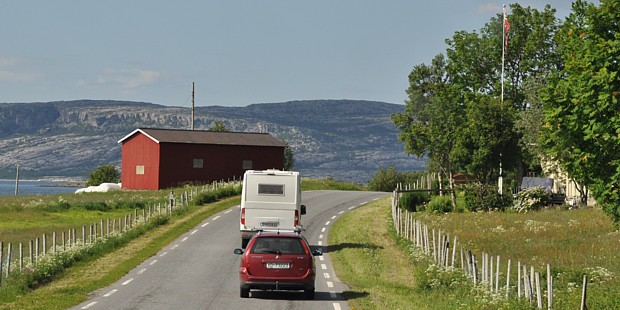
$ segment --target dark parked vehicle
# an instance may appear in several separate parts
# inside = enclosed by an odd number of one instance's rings
[[[272,290],[303,290],[307,298],[313,299],[315,290],[315,267],[314,256],[322,254],[320,250],[312,251],[307,241],[299,232],[259,232],[249,242],[245,251],[241,249],[234,249],[235,254],[241,255],[240,268],[240,297],[247,298],[251,289]]]

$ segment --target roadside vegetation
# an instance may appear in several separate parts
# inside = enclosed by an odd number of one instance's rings
[[[463,212],[459,213],[427,212],[416,212],[415,216],[429,226],[458,237],[460,243],[479,253],[483,251],[501,256],[502,260],[511,259],[514,265],[518,261],[541,270],[550,264],[554,278],[554,309],[571,309],[580,308],[582,275],[589,275],[587,306],[593,309],[614,309],[620,307],[620,263],[618,259],[617,249],[620,244],[620,235],[613,222],[600,208],[585,207],[580,209],[554,208],[525,213],[511,212]],[[506,300],[503,294],[495,295],[474,287],[460,271],[443,271],[435,267],[431,260],[405,240],[395,234],[390,212],[390,199],[386,198],[349,212],[335,222],[329,234],[329,251],[336,273],[351,289],[344,294],[354,309],[498,309],[531,309],[530,305],[522,301]]]

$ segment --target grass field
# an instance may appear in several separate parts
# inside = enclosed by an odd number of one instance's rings
[[[469,249],[499,255],[504,259],[509,258],[516,264],[517,260],[541,270],[549,263],[555,278],[555,309],[578,309],[581,296],[580,285],[583,274],[588,274],[591,280],[588,292],[588,307],[592,309],[620,309],[620,263],[618,249],[620,245],[620,235],[610,220],[599,208],[585,208],[574,210],[547,210],[523,214],[517,213],[461,213],[439,214],[419,213],[415,215],[430,226],[458,236],[459,242]],[[529,309],[529,304],[504,299],[473,288],[469,280],[465,280],[459,273],[443,272],[432,267],[430,261],[411,248],[410,243],[396,236],[392,228],[389,198],[355,210],[347,214],[335,223],[329,235],[329,244],[340,250],[330,253],[338,277],[352,288],[346,294],[352,307],[361,309]]]

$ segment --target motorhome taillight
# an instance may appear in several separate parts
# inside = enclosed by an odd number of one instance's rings
[[[242,208],[241,211],[240,222],[241,220],[241,225],[245,225],[245,208]]]
[[[294,222],[294,226],[298,226],[299,224],[299,211],[297,210],[295,210]]]

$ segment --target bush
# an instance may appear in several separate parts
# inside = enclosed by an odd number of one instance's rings
[[[426,207],[428,211],[435,213],[445,213],[453,211],[452,201],[450,197],[451,196],[444,195],[446,196],[434,196],[430,201]]]
[[[464,189],[465,207],[472,212],[481,211],[487,212],[491,210],[502,211],[511,206],[513,200],[511,194],[499,194],[496,186],[481,184],[472,184],[474,183],[465,185]]]
[[[120,174],[116,168],[112,165],[103,165],[98,167],[90,173],[87,180],[85,184],[87,186],[97,186],[103,183],[118,183],[120,180]]]
[[[517,200],[513,208],[520,212],[525,212],[533,210],[537,210],[547,205],[551,202],[551,196],[549,192],[542,186],[538,186],[529,188],[523,190],[517,194]]]
[[[404,192],[401,197],[399,201],[399,206],[402,208],[412,212],[420,211],[424,211],[424,204],[429,201],[429,195],[424,192]]]

